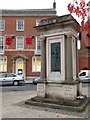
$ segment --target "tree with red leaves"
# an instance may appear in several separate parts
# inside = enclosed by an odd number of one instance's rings
[[[68,9],[70,13],[71,14],[75,13],[77,17],[78,15],[79,19],[81,16],[81,26],[79,27],[81,31],[82,31],[86,30],[88,33],[90,37],[90,20],[88,19],[87,19],[88,17],[88,7],[90,3],[90,0],[86,3],[85,0],[80,0],[80,2],[77,1],[79,0],[74,0],[72,5],[70,2],[68,5]],[[86,21],[85,22],[86,19],[88,20]]]

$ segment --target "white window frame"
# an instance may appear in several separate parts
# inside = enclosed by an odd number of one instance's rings
[[[16,31],[24,31],[24,20],[17,20],[16,21]],[[18,22],[20,21],[21,22],[22,21],[23,23],[23,28],[21,29],[18,28]]]
[[[5,56],[0,56],[0,62],[2,63],[0,63],[2,66],[2,70],[0,67],[0,72],[6,72],[7,70],[7,57]],[[6,65],[6,70],[4,67],[5,63]],[[5,61],[6,58],[6,63]],[[2,62],[1,60],[2,58]]]
[[[16,36],[16,50],[23,50],[24,48],[24,36]],[[18,48],[18,38],[21,37],[23,41],[22,42],[22,48]]]
[[[3,54],[4,54],[5,48],[5,38],[2,36],[0,36],[0,44],[2,39],[3,43],[2,41],[3,47],[2,51],[0,48],[0,55]],[[0,47],[2,47],[1,44]]]
[[[40,41],[42,40],[37,38],[41,36],[36,36],[36,49],[37,51],[41,51],[41,49],[38,49],[38,41]]]
[[[40,56],[34,56],[32,57],[32,72],[41,72],[41,66],[40,66],[40,70],[37,70],[37,68],[35,68],[35,70],[33,69],[33,66],[34,66],[34,61],[33,60],[35,59],[35,63],[38,57],[40,57],[40,60],[41,60],[41,57]],[[35,66],[35,67],[37,67]]]
[[[5,29],[5,20],[0,20],[0,22],[3,22],[4,26],[3,24],[3,29],[0,29],[0,31],[4,31]]]

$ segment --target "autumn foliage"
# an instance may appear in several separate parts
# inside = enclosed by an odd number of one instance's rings
[[[77,1],[79,0],[74,0],[73,3],[69,3],[68,5],[68,9],[70,13],[70,14],[74,14],[73,13],[77,15],[75,16],[79,16],[77,17],[81,18],[81,26],[79,26],[80,30],[82,31],[86,30],[88,33],[90,37],[90,20],[87,19],[88,18],[88,6],[90,3],[90,0],[89,1],[89,2],[86,3],[84,0],[80,0],[80,2]],[[86,18],[87,20],[86,22]]]

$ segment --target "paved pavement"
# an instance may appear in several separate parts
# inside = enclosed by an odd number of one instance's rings
[[[27,105],[25,104],[25,100],[30,98],[34,96],[36,96],[36,91],[31,92],[29,91],[25,92],[14,92],[8,93],[8,92],[3,94],[2,99],[3,97],[2,108],[2,117],[5,118],[84,118],[88,117],[88,109],[87,107],[85,111],[81,113],[72,111],[61,110],[48,108],[38,107],[37,106]]]
[[[90,105],[87,106],[85,110],[86,111],[80,112],[68,111],[59,109],[45,108],[36,106],[28,105],[25,104],[25,100],[30,98],[36,96],[37,92],[35,91],[15,91],[11,92],[6,92],[2,94],[2,117],[5,118],[88,118],[90,116],[89,111]],[[86,87],[83,88],[83,92],[84,94],[88,93],[88,88]],[[26,82],[29,84],[32,82],[28,81]]]
[[[25,80],[25,83],[28,84],[33,84],[33,81],[31,80]]]

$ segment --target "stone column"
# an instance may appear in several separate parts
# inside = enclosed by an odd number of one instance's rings
[[[46,82],[44,82],[46,77],[46,40],[45,39],[47,38],[43,37],[42,36],[41,47],[41,82],[37,84],[37,96],[42,97],[46,97]]]
[[[41,78],[43,81],[46,77],[46,40],[45,39],[47,38],[43,37],[42,36],[41,49]]]
[[[81,83],[78,79],[79,67],[78,52],[78,48],[76,51],[76,73],[77,71],[76,75],[77,79],[79,82],[77,85],[77,96],[80,95],[82,95],[82,81]],[[76,49],[77,47],[77,40],[76,42]]]
[[[76,72],[76,77],[78,78],[79,69],[79,65],[78,54],[78,48],[76,51],[76,70],[77,74]],[[76,41],[76,49],[77,47],[77,39]]]
[[[66,75],[66,80],[68,81],[72,81],[73,79],[73,75],[72,62],[72,37],[70,36],[66,36],[65,43],[65,62],[66,60],[65,64],[66,72],[65,71]]]

